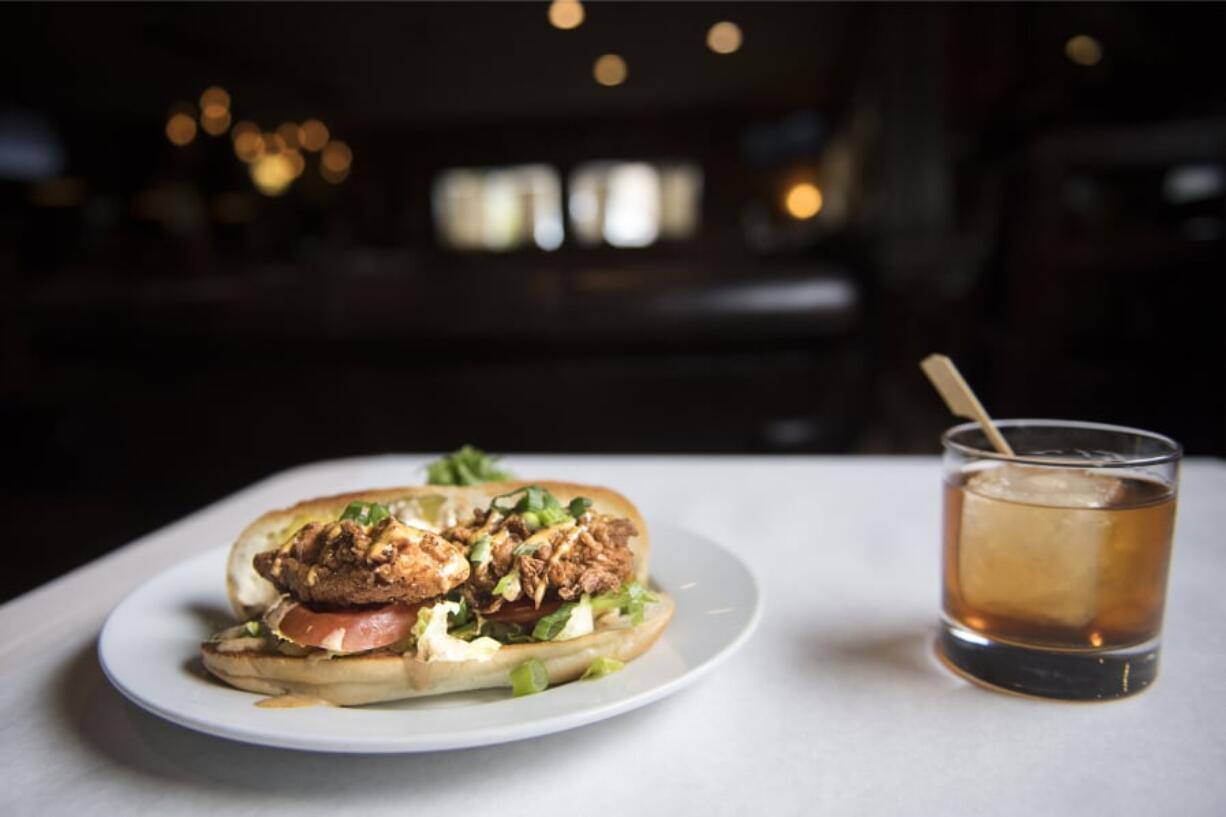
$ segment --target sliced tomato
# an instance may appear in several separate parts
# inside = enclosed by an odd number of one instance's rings
[[[375,649],[396,643],[410,635],[417,621],[417,613],[422,604],[393,603],[379,607],[336,611],[316,611],[298,602],[286,600],[270,610],[266,620],[286,637],[301,645],[321,648],[337,652],[355,652]]]
[[[535,607],[531,599],[522,599],[512,602],[503,604],[498,610],[483,617],[493,621],[522,624],[532,623],[547,615],[556,611],[563,603],[559,600],[546,600],[542,602],[539,608]]]

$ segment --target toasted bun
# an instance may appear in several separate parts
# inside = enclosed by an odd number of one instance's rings
[[[516,481],[467,486],[418,486],[370,490],[304,501],[286,509],[268,512],[251,523],[240,535],[231,549],[227,564],[227,591],[235,611],[244,621],[258,615],[278,598],[276,588],[254,570],[253,559],[257,554],[278,547],[301,526],[309,522],[336,519],[348,503],[356,500],[389,503],[417,498],[443,498],[432,502],[438,517],[426,526],[438,531],[455,521],[469,519],[474,509],[487,507],[493,497],[530,485],[539,485],[547,489],[564,504],[579,496],[590,498],[596,511],[630,519],[640,533],[628,543],[635,556],[636,576],[642,583],[647,581],[650,543],[646,525],[634,504],[617,492],[606,488],[569,483],[544,481]]]
[[[339,705],[356,705],[471,690],[511,686],[510,672],[524,662],[535,658],[544,663],[552,686],[577,679],[596,658],[606,657],[628,662],[645,652],[661,635],[675,611],[672,598],[659,592],[660,603],[648,605],[643,621],[639,625],[600,628],[588,635],[566,641],[505,645],[487,661],[421,662],[412,655],[375,654],[332,658],[291,657],[271,652],[221,652],[211,643],[202,647],[205,668],[225,682],[240,689],[274,696],[288,694],[302,695]]]

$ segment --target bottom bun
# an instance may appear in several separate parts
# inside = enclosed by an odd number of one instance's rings
[[[504,645],[487,661],[421,662],[412,655],[381,654],[331,658],[295,657],[265,651],[221,652],[212,644],[202,645],[204,666],[215,676],[240,689],[272,696],[292,694],[316,698],[324,702],[347,706],[481,689],[511,686],[510,672],[524,662],[535,658],[546,666],[551,686],[577,680],[595,659],[605,657],[627,662],[641,655],[656,642],[673,616],[674,602],[667,594],[657,592],[660,602],[647,607],[643,621],[639,625],[602,628],[588,635],[565,641]]]

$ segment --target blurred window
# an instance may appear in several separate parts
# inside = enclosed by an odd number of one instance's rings
[[[520,165],[500,168],[459,168],[445,171],[436,178],[433,191],[433,208],[436,227],[442,243],[455,249],[467,250],[508,251],[532,245],[544,250],[554,250],[561,245],[563,238],[561,182],[557,170],[547,165]]]
[[[700,223],[702,172],[694,163],[658,163],[615,161],[600,161],[581,164],[571,174],[569,189],[569,216],[574,235],[581,245],[594,246],[604,242],[616,247],[644,247],[662,240],[688,238],[695,234]]]

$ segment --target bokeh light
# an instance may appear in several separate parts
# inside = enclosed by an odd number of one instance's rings
[[[255,123],[244,120],[235,124],[231,132],[231,136],[236,157],[245,162],[250,163],[259,158],[264,152],[263,138],[260,129]]]
[[[301,126],[298,140],[302,148],[308,151],[315,152],[321,151],[328,143],[330,136],[329,130],[323,122],[312,118],[303,122]]]
[[[287,149],[294,150],[300,148],[300,141],[301,129],[296,123],[290,122],[285,122],[277,127],[276,132],[283,142]]]
[[[197,131],[197,126],[195,120],[190,114],[181,111],[175,113],[170,116],[165,127],[165,135],[171,143],[181,147],[190,144],[195,138]]]
[[[328,143],[321,155],[321,167],[336,174],[348,170],[352,162],[352,151],[344,141],[335,140]]]
[[[1065,53],[1069,60],[1079,65],[1088,67],[1096,65],[1101,61],[1103,54],[1102,47],[1098,40],[1088,35],[1081,34],[1069,38],[1065,44]]]
[[[201,128],[208,134],[214,136],[221,136],[229,129],[231,122],[231,115],[228,109],[216,104],[211,104],[203,108],[200,118]]]
[[[718,54],[730,54],[736,51],[741,47],[743,39],[742,31],[738,25],[729,21],[716,22],[708,31],[706,41],[710,50]]]
[[[289,162],[292,175],[292,178],[296,179],[301,176],[305,169],[305,160],[301,153],[295,149],[290,149],[280,154]]]
[[[332,184],[339,184],[347,178],[350,172],[348,167],[340,170],[333,170],[321,163],[320,168],[320,175],[328,182]]]
[[[556,28],[564,30],[571,30],[581,25],[585,17],[585,12],[580,0],[553,0],[548,9],[548,20]]]
[[[266,155],[277,155],[284,151],[287,147],[283,139],[276,132],[265,132],[263,135],[263,150]]]
[[[231,105],[231,98],[228,92],[217,86],[213,86],[206,89],[200,96],[199,105],[202,110],[206,110],[213,106],[219,107],[228,111]]]
[[[619,55],[610,53],[603,55],[596,60],[593,69],[593,74],[596,82],[607,87],[618,86],[626,81],[628,74],[628,70],[625,60]]]
[[[260,157],[249,166],[249,174],[258,191],[266,196],[275,197],[284,194],[294,179],[293,165],[284,153]]]
[[[785,206],[788,213],[794,218],[803,220],[816,216],[823,207],[823,197],[818,187],[811,183],[803,182],[793,185],[789,190],[785,199]]]

